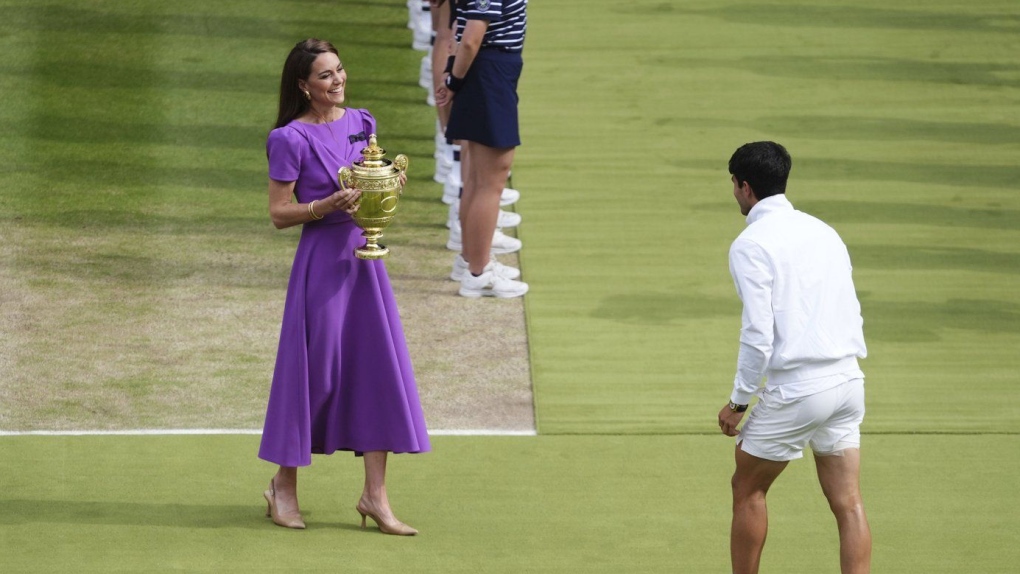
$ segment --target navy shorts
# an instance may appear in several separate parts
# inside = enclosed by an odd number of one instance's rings
[[[481,49],[466,76],[461,90],[455,93],[445,136],[450,140],[467,140],[495,148],[508,148],[520,145],[517,107],[518,103],[517,86],[523,65],[522,55],[518,52],[504,52],[494,49]]]

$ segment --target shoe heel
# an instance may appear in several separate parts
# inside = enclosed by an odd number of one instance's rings
[[[360,510],[358,511],[361,516],[361,526],[360,526],[362,530],[366,529],[366,514],[362,512]]]

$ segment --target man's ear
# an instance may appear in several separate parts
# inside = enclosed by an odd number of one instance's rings
[[[743,181],[740,190],[745,197],[748,206],[752,207],[757,204],[759,200],[753,190],[748,181]]]
[[[750,185],[748,181],[742,181],[740,188],[741,192],[750,200],[756,201],[757,199],[756,195],[755,195],[753,190]]]

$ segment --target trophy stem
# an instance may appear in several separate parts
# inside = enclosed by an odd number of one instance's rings
[[[371,260],[381,259],[387,256],[389,249],[383,245],[378,244],[378,240],[383,236],[382,232],[377,230],[363,230],[362,235],[366,240],[365,245],[355,250],[355,256],[360,259]]]

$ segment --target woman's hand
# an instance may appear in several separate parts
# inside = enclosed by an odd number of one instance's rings
[[[355,188],[345,188],[337,191],[328,197],[319,202],[324,204],[330,212],[343,211],[349,214],[355,213],[360,205],[361,191]]]
[[[444,107],[450,104],[453,98],[453,93],[445,85],[445,74],[444,77],[444,83],[435,89],[435,102],[437,107]]]

